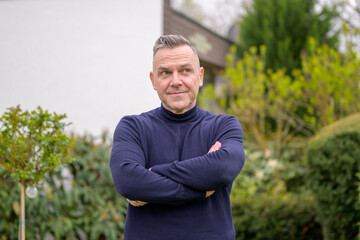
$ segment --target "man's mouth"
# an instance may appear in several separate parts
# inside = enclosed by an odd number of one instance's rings
[[[187,92],[171,92],[167,94],[170,95],[175,95],[173,96],[184,94]]]

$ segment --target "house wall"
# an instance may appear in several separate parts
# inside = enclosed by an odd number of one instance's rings
[[[4,112],[6,108],[20,104],[23,109],[32,110],[38,106],[61,114],[66,113],[69,121],[74,124],[67,130],[79,133],[89,132],[94,135],[98,135],[104,130],[108,130],[111,135],[116,125],[121,117],[128,114],[137,114],[161,105],[149,79],[149,72],[152,66],[152,46],[158,36],[162,34],[163,23],[163,5],[162,0],[143,0],[127,1],[105,0],[30,0],[23,1],[13,0],[0,2],[0,115]]]

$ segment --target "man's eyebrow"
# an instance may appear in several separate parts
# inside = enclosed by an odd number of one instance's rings
[[[158,72],[167,71],[171,70],[170,69],[170,68],[162,66],[161,66],[157,68]],[[188,63],[180,65],[179,69],[180,67],[180,69],[187,68],[193,68],[191,64]]]
[[[187,63],[187,64],[180,65],[180,68],[192,68],[192,65]]]
[[[160,66],[158,69],[158,71],[168,71],[169,69],[170,68]]]

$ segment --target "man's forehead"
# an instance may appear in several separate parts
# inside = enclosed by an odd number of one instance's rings
[[[194,53],[192,49],[188,46],[179,46],[181,47],[171,48],[163,48],[158,50],[154,57],[154,64],[166,65],[168,64],[177,63],[182,65],[187,64],[191,65],[196,63],[196,58]]]
[[[195,55],[193,51],[190,46],[184,45],[183,46],[173,47],[174,48],[167,47],[159,49],[156,53],[154,57],[154,59],[161,57],[166,57],[177,56],[182,57],[180,56],[189,57],[195,57]]]

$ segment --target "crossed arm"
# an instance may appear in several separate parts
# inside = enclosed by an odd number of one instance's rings
[[[241,169],[244,163],[244,155],[242,141],[242,130],[240,125],[235,118],[229,118],[221,124],[215,137],[219,142],[215,143],[205,155],[186,160],[172,162],[167,164],[155,165],[150,170],[145,168],[145,158],[139,137],[139,133],[129,119],[122,120],[115,132],[114,137],[114,146],[111,154],[110,165],[111,171],[116,189],[123,196],[134,206],[140,206],[148,202],[159,204],[169,204],[174,205],[202,199],[211,195],[218,188],[226,186],[233,181]]]
[[[115,130],[113,147],[111,152],[110,161],[110,168],[114,184],[119,194],[128,199],[139,200],[156,204],[175,205],[202,199],[206,196],[206,192],[195,189],[180,183],[161,175],[146,168],[146,160],[144,151],[141,146],[140,132],[137,128],[134,119],[125,117],[120,122]]]
[[[137,207],[143,206],[147,204],[147,202],[142,201],[138,200],[134,200],[126,199],[132,206]],[[208,154],[216,151],[220,149],[221,147],[221,143],[217,141],[210,149],[208,152]],[[205,198],[209,197],[216,191],[214,190],[207,190],[206,193]],[[151,171],[151,168],[148,170]]]

